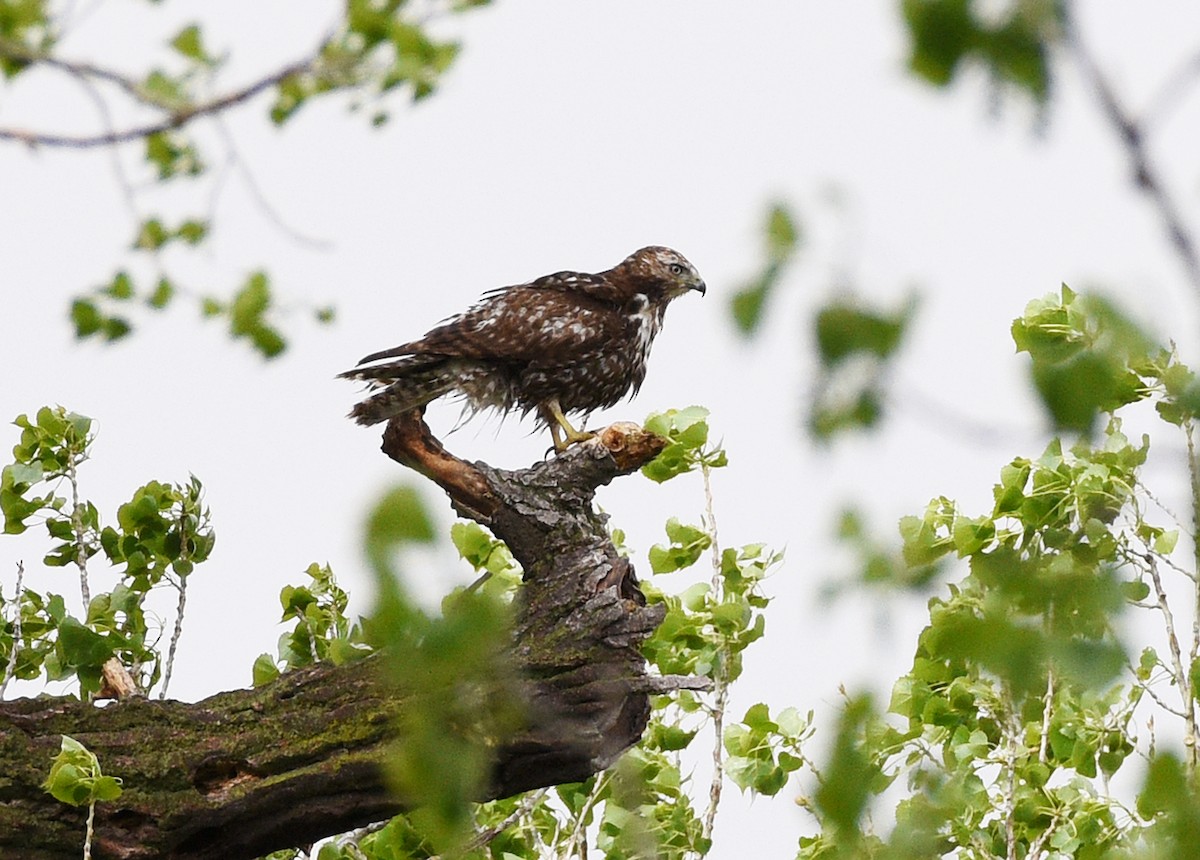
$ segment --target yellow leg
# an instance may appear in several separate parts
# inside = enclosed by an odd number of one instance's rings
[[[556,451],[561,452],[572,444],[593,438],[594,434],[586,431],[575,430],[563,413],[557,400],[551,400],[544,405],[550,419],[549,425],[554,445]],[[563,435],[560,439],[560,430]]]

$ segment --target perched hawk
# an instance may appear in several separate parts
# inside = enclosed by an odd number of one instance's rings
[[[471,413],[490,407],[503,412],[534,413],[549,428],[557,451],[591,436],[571,426],[566,416],[607,407],[638,391],[644,379],[649,352],[670,301],[692,289],[704,294],[706,286],[694,267],[680,253],[660,245],[641,248],[614,268],[598,273],[558,272],[527,283],[492,290],[465,312],[447,320],[417,340],[369,355],[339,377],[366,381],[375,392],[354,407],[349,416],[364,426],[379,423],[452,392],[463,396]]]

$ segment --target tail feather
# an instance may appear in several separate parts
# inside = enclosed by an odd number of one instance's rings
[[[402,345],[367,355],[358,362],[359,366],[365,364],[382,359],[404,356],[411,356],[416,357],[413,352],[413,344],[402,344]]]
[[[396,415],[421,407],[454,389],[456,385],[456,378],[445,366],[444,360],[414,362],[403,360],[393,363],[364,368],[357,368],[341,373],[339,377],[366,381],[376,391],[351,409],[349,416],[362,426],[380,423]]]

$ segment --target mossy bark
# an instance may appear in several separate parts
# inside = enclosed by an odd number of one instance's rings
[[[405,705],[377,676],[375,657],[342,667],[320,666],[291,673],[260,689],[228,691],[197,703],[128,699],[102,707],[58,697],[0,702],[0,856],[35,860],[80,857],[86,811],[61,804],[39,789],[64,733],[76,738],[98,755],[105,772],[123,779],[124,795],[97,808],[93,854],[96,858],[205,860],[253,858],[280,848],[298,846],[386,818],[404,808],[386,787],[381,764],[396,736],[397,715]],[[581,780],[609,765],[641,736],[648,719],[650,693],[696,684],[696,679],[648,677],[639,646],[662,619],[662,608],[647,606],[629,562],[618,554],[592,501],[595,488],[636,469],[661,451],[662,440],[633,425],[614,425],[597,436],[529,469],[511,472],[453,458],[432,436],[418,413],[392,420],[384,436],[384,452],[439,483],[459,512],[486,525],[507,544],[525,570],[511,646],[528,720],[512,737],[499,738],[487,798],[502,797],[533,788]]]

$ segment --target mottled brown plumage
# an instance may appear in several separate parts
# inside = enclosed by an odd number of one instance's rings
[[[705,291],[705,284],[693,266],[678,252],[657,245],[639,250],[612,269],[599,273],[559,272],[528,283],[492,290],[467,311],[447,320],[420,339],[367,356],[340,377],[366,381],[375,392],[354,407],[349,416],[368,426],[424,405],[445,394],[461,393],[472,412],[491,407],[503,412],[535,413],[550,429],[557,449],[588,436],[575,430],[564,417],[607,407],[638,391],[645,377],[647,358],[670,301],[689,290]]]

